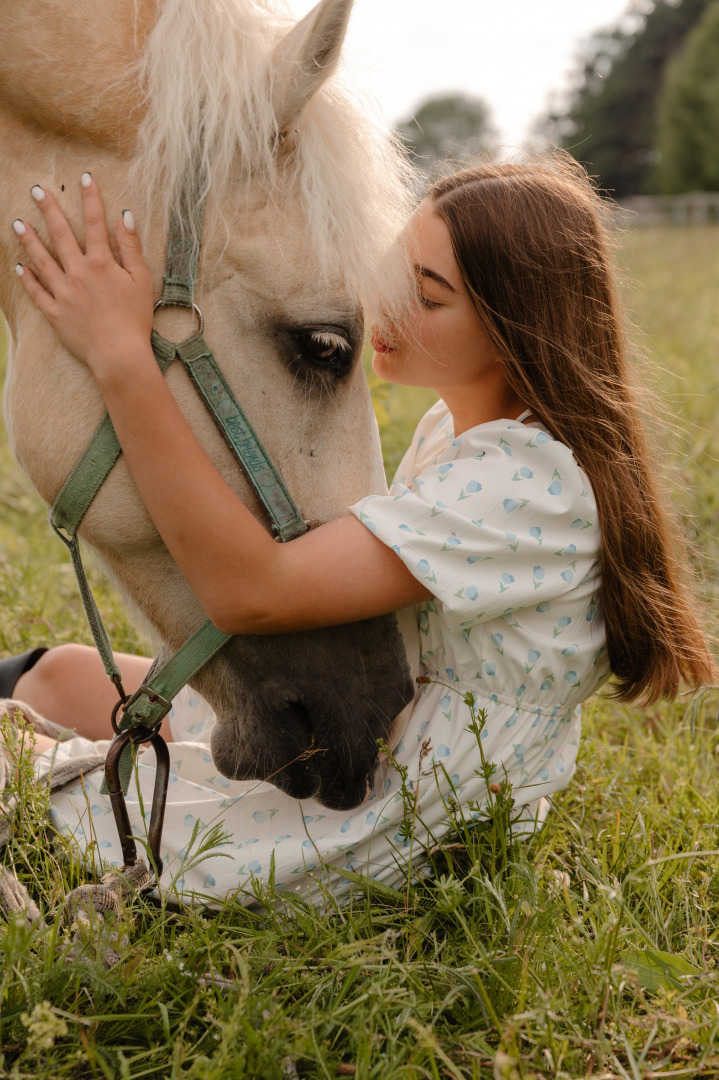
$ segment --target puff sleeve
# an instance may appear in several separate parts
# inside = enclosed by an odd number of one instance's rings
[[[368,529],[394,551],[412,572],[438,599],[438,613],[451,630],[459,632],[469,626],[539,602],[551,600],[566,593],[586,588],[588,598],[592,591],[593,569],[599,554],[599,534],[596,505],[589,482],[568,448],[545,432],[506,419],[477,426],[455,439],[410,483],[396,482],[387,496],[368,496],[349,508]]]

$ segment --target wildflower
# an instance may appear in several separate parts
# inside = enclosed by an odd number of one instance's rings
[[[57,1036],[66,1036],[68,1029],[66,1021],[56,1014],[50,1002],[44,1001],[36,1005],[31,1013],[24,1012],[20,1015],[21,1022],[28,1030],[28,1048],[32,1050],[45,1050],[51,1048]]]

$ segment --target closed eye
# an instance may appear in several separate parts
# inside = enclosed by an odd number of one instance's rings
[[[427,309],[431,310],[436,309],[442,306],[441,303],[435,302],[430,300],[426,297],[420,292],[419,295],[419,299],[421,306]]]

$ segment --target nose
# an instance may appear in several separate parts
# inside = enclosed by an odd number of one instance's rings
[[[329,752],[329,748],[316,745],[312,722],[307,707],[300,701],[292,701],[275,710],[272,726],[276,732],[275,744],[282,749],[272,756],[271,772],[263,778],[279,787],[292,797],[298,799],[312,798],[320,793],[321,781],[318,757]]]
[[[249,733],[246,719],[242,722],[216,724],[212,734],[212,755],[219,772],[234,780],[261,780],[271,783],[293,799],[316,799],[329,809],[348,810],[360,805],[367,797],[378,758],[376,741],[369,730],[351,741],[346,730],[338,739],[342,726],[341,718],[325,715],[320,719],[304,701],[293,699],[274,704],[258,716]],[[337,732],[332,740],[318,733],[318,729]]]

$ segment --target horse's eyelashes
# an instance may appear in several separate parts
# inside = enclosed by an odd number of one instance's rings
[[[353,353],[353,346],[345,336],[334,330],[324,329],[316,329],[301,332],[297,334],[297,340],[300,351],[299,360],[332,372],[337,375],[345,374],[351,368]]]

